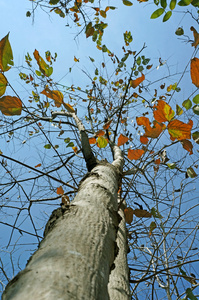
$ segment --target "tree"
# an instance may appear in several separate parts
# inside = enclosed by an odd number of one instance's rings
[[[8,213],[9,209],[18,211],[8,223],[3,220],[1,223],[12,228],[8,244],[11,260],[15,250],[27,234],[35,237],[39,242],[38,249],[28,262],[27,267],[11,280],[4,292],[3,299],[19,299],[48,297],[48,299],[129,299],[131,294],[133,299],[146,298],[150,295],[151,299],[165,296],[169,299],[196,298],[198,256],[197,225],[198,204],[192,191],[197,174],[198,114],[198,96],[191,93],[189,99],[176,103],[176,112],[174,108],[175,98],[180,91],[180,80],[168,84],[167,78],[159,78],[161,82],[153,92],[151,86],[153,82],[146,83],[148,74],[153,68],[150,59],[145,56],[145,45],[140,51],[134,52],[130,46],[133,39],[130,31],[124,32],[123,53],[121,59],[102,42],[103,31],[107,26],[99,22],[98,16],[105,18],[108,10],[113,9],[110,5],[103,9],[95,7],[95,25],[85,19],[86,13],[78,7],[70,9],[75,18],[75,24],[81,13],[87,38],[92,37],[97,46],[110,60],[109,64],[104,60],[98,68],[93,57],[89,58],[94,67],[94,75],[89,75],[90,87],[71,86],[66,88],[52,79],[53,65],[57,58],[47,51],[44,60],[36,49],[33,54],[34,60],[28,53],[25,57],[27,67],[18,74],[24,83],[31,86],[31,94],[27,102],[23,101],[4,75],[13,64],[12,49],[7,35],[0,42],[1,93],[0,108],[3,115],[2,132],[5,137],[8,132],[16,145],[18,140],[25,136],[23,150],[26,149],[27,135],[34,151],[38,150],[37,161],[26,163],[21,155],[17,158],[11,146],[9,155],[1,151],[2,181],[2,196],[4,213]],[[43,216],[35,210],[35,204],[54,203],[56,207],[45,227],[43,241],[38,227],[44,224]],[[194,85],[199,88],[198,76],[199,61],[196,55],[198,44],[198,32],[192,27],[194,35],[194,57],[191,61],[191,78]],[[53,7],[53,11],[63,16],[60,10],[63,3],[59,1],[47,1],[51,6],[59,3],[60,7]],[[153,13],[158,17],[165,9],[165,4],[161,1],[161,9]],[[6,269],[1,261],[3,273],[2,285],[7,278]],[[15,96],[4,95],[7,88],[11,88]],[[130,278],[127,266],[127,251],[129,251],[128,259]],[[131,1],[123,1],[125,5],[130,6]],[[181,81],[185,74],[185,69],[180,75]],[[61,206],[57,208],[58,199],[61,199]],[[19,201],[12,202],[13,197],[18,197]],[[160,58],[159,69],[164,63]],[[171,14],[166,12],[164,20]],[[78,64],[78,59],[74,56],[74,61]],[[40,5],[41,1],[32,4]]]

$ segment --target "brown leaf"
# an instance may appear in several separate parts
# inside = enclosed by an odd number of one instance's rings
[[[133,219],[133,214],[134,210],[132,208],[128,207],[124,209],[124,214],[126,223],[131,224],[131,223]]]
[[[193,31],[194,39],[194,43],[193,41],[192,46],[194,46],[196,48],[199,43],[199,35],[195,28],[192,26],[191,26],[190,30]]]
[[[190,68],[192,82],[198,89],[199,87],[199,59],[195,57],[191,60],[191,70]]]
[[[129,149],[128,152],[128,158],[131,160],[137,160],[143,155],[145,151],[141,149],[132,149],[134,150]]]
[[[148,218],[152,217],[152,214],[146,210],[139,209],[135,209],[133,212],[135,216],[140,217]]]

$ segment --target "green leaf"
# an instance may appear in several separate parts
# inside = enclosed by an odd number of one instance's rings
[[[132,2],[127,0],[123,0],[123,4],[127,6],[132,6],[134,4]]]
[[[191,289],[192,288],[187,288],[186,291],[186,293],[189,299],[194,300],[198,300],[198,299],[193,293]]]
[[[69,142],[67,146],[65,147],[74,147],[74,143],[73,142]]]
[[[182,106],[185,107],[186,110],[190,109],[192,107],[192,103],[190,99],[186,99],[188,100],[183,101]]]
[[[106,147],[108,143],[107,139],[102,136],[99,136],[97,140],[97,144],[99,147],[100,148],[105,148]]]
[[[170,169],[175,169],[176,168],[176,164],[174,163],[169,163],[167,164]]]
[[[9,39],[9,32],[0,42],[0,67],[1,71],[5,72],[9,70],[14,64],[13,61],[13,55],[11,46],[8,37]]]
[[[50,0],[49,3],[51,5],[55,5],[60,1],[58,0]]]
[[[183,113],[183,112],[182,108],[178,105],[176,105],[176,114],[178,115],[182,115]]]
[[[194,0],[191,2],[191,6],[192,5],[195,7],[199,7],[199,0]]]
[[[181,6],[187,6],[193,1],[191,0],[182,0],[178,2],[178,5]]]
[[[182,27],[179,27],[175,32],[176,35],[180,36],[184,34],[184,31]]]
[[[166,22],[168,19],[169,21],[169,19],[172,15],[172,11],[168,11],[163,18],[163,22]]]
[[[51,145],[49,144],[47,144],[43,147],[46,149],[50,149],[51,147]]]
[[[140,65],[141,63],[141,57],[138,57],[136,61],[137,65]]]
[[[198,144],[199,144],[199,131],[195,131],[197,132],[192,133],[192,137],[194,141]]]
[[[155,222],[153,221],[152,221],[149,228],[149,236],[150,236],[152,232],[157,226]]]
[[[163,8],[166,8],[167,6],[167,0],[161,0],[160,3]]]
[[[65,144],[66,143],[69,143],[70,142],[70,138],[68,138],[64,139]]]
[[[31,12],[29,11],[26,12],[26,17],[30,17],[31,16]]]
[[[199,94],[195,96],[192,101],[196,104],[199,104]]]
[[[171,0],[170,3],[170,5],[169,6],[172,11],[175,7],[176,5],[177,0],[176,2],[176,0]]]
[[[151,210],[151,215],[152,213],[153,217],[162,219],[163,218],[161,214],[159,212],[154,206]]]
[[[198,176],[197,175],[195,172],[192,167],[189,167],[187,170],[187,174],[190,178],[194,178]]]
[[[155,19],[162,15],[163,14],[165,10],[162,8],[160,8],[158,9],[152,13],[151,18],[151,19]]]
[[[195,105],[192,109],[195,114],[199,115],[199,105]]]
[[[0,74],[0,98],[3,94],[4,96],[4,94],[6,90],[7,84],[7,80],[5,76],[1,73]]]

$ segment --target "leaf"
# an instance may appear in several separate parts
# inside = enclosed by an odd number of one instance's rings
[[[199,105],[195,105],[192,109],[195,114],[199,115]]]
[[[44,148],[47,149],[51,149],[51,144],[48,144],[44,145]]]
[[[145,77],[143,73],[142,76],[134,80],[130,80],[130,86],[134,88],[137,88],[135,87],[139,86],[139,84],[143,82],[145,79]]]
[[[100,131],[97,131],[95,135],[98,137],[99,136],[104,136],[105,134],[106,133],[102,130],[98,130]]]
[[[192,101],[196,104],[199,104],[199,94],[195,96]]]
[[[64,193],[64,191],[62,187],[61,186],[57,188],[57,194],[59,195],[63,195]]]
[[[194,168],[190,167],[188,168],[187,169],[187,173],[188,177],[193,178],[197,177],[197,175],[193,169]]]
[[[191,141],[184,139],[186,140],[181,140],[181,143],[184,149],[188,151],[190,154],[190,155],[193,154],[192,148],[193,150],[193,146],[191,142]]]
[[[129,139],[128,137],[127,137],[122,134],[121,133],[118,139],[118,146],[124,145]]]
[[[169,19],[172,15],[172,11],[168,11],[168,13],[167,11],[163,18],[163,22],[166,22],[168,19],[169,21]]]
[[[181,6],[187,6],[193,1],[191,0],[182,0],[178,2],[178,5]]]
[[[108,141],[105,137],[101,136],[100,135],[97,139],[97,146],[100,148],[105,148],[107,146],[108,142]]]
[[[143,218],[148,218],[152,217],[152,214],[146,210],[140,209],[135,209],[133,212],[136,217],[141,217],[139,218],[143,217],[141,218],[145,217]]]
[[[123,0],[123,4],[127,6],[132,6],[133,4],[133,3],[127,0]]]
[[[165,8],[160,8],[158,9],[152,13],[151,18],[152,19],[153,19],[157,18],[163,14],[165,10],[163,9]]]
[[[197,132],[192,133],[192,137],[194,141],[198,144],[199,144],[199,131],[195,131]]]
[[[182,27],[178,27],[178,28],[175,32],[176,35],[180,36],[184,34],[184,31]]]
[[[90,138],[89,139],[89,144],[95,144],[96,142],[96,138],[92,138],[94,137]]]
[[[176,164],[174,163],[169,163],[167,164],[170,169],[175,169],[176,168]]]
[[[131,223],[133,219],[133,214],[134,210],[132,208],[128,207],[124,209],[124,214],[126,223],[131,224]]]
[[[107,121],[103,126],[103,129],[106,130],[110,127],[110,125],[112,122],[112,120]]]
[[[149,236],[151,236],[152,232],[157,226],[155,222],[153,221],[152,221],[149,228]]]
[[[8,96],[2,96],[4,97],[0,98],[0,109],[3,114],[9,116],[17,115],[21,115],[22,107],[22,103],[20,99],[16,97]]]
[[[188,100],[183,101],[182,106],[185,107],[186,110],[190,109],[192,107],[192,103],[190,99],[186,99]]]
[[[137,160],[143,155],[145,151],[141,149],[129,149],[128,152],[128,158],[131,160]]]
[[[155,104],[153,108],[154,108],[154,112],[153,113],[155,120],[161,123],[163,122],[170,121],[172,120],[175,114],[175,113],[172,109],[169,104],[162,100],[158,100],[157,103],[158,104]]]
[[[72,147],[72,148],[75,153],[78,151],[78,148],[75,146]]]
[[[40,93],[43,94],[49,98],[54,100],[55,104],[56,107],[60,107],[63,102],[63,95],[60,91],[56,90],[52,90],[52,91],[47,87],[46,86],[45,90],[44,90]]]
[[[66,110],[67,108],[67,111],[71,113],[75,113],[75,110],[74,109],[70,104],[63,102],[63,106],[64,106]]]
[[[163,8],[166,8],[167,6],[167,0],[160,0],[160,3]]]
[[[158,218],[162,219],[163,218],[161,214],[159,212],[154,206],[151,210],[151,213],[154,218]]]
[[[172,11],[175,7],[176,5],[177,0],[176,2],[176,0],[171,0],[170,3],[170,5],[169,6]]]
[[[151,127],[149,119],[145,117],[137,117],[136,120],[138,125],[143,125],[145,130],[144,136],[146,137],[157,138],[160,134],[166,127],[166,125],[161,123],[160,124],[155,121],[153,121],[153,127]]]
[[[191,60],[191,71],[190,69],[192,82],[198,89],[199,87],[199,59],[195,57],[192,59]]]
[[[36,165],[35,168],[41,167],[42,164],[40,163]]]
[[[183,112],[182,108],[178,105],[176,105],[176,114],[178,115],[182,115],[183,113]]]
[[[13,60],[13,55],[11,46],[8,37],[9,39],[9,32],[0,42],[0,68],[2,72],[6,72],[7,71],[14,65]]]
[[[186,291],[186,293],[190,300],[198,300],[198,299],[193,293],[191,289],[192,288],[187,288]]]
[[[49,3],[51,5],[55,5],[60,1],[58,0],[50,0]]]
[[[1,73],[0,74],[0,97],[5,93],[7,85],[7,80],[5,76]]]
[[[170,139],[173,141],[175,141],[175,139],[180,140],[186,139],[190,139],[191,137],[191,130],[193,125],[193,121],[191,119],[188,123],[188,124],[181,122],[183,121],[176,120],[172,120],[174,121],[170,121],[167,128],[170,135]]]
[[[39,54],[39,52],[35,49],[34,53],[33,54],[36,60],[40,70],[43,74],[44,75],[48,77],[53,73],[53,68],[49,66]]]
[[[148,138],[144,136],[140,136],[140,142],[143,144],[147,144],[149,140],[148,139]]]
[[[193,31],[194,39],[194,43],[193,41],[192,46],[194,46],[196,48],[199,43],[199,35],[195,28],[192,26],[191,26],[190,30]]]
[[[75,62],[79,62],[79,58],[78,60],[74,55],[74,60]]]

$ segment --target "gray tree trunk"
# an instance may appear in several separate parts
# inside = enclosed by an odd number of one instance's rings
[[[59,299],[64,300],[110,300],[129,299],[128,271],[126,257],[126,236],[124,219],[120,223],[121,217],[118,212],[117,194],[122,160],[119,156],[112,165],[106,162],[98,164],[81,181],[77,195],[70,206],[63,206],[53,212],[46,226],[43,240],[40,244],[37,251],[33,254],[25,269],[18,274],[7,286],[3,294],[2,300],[45,300],[55,300]],[[116,235],[119,240],[118,245],[116,243]],[[118,232],[118,224],[121,227]],[[110,279],[109,289],[108,285]]]

